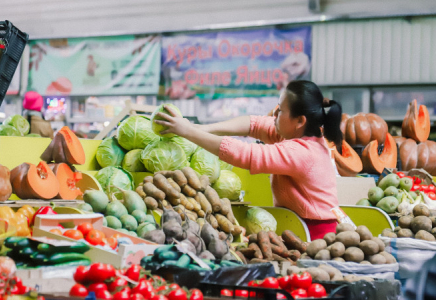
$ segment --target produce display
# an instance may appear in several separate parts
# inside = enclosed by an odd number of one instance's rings
[[[318,267],[302,268],[295,266],[291,266],[287,271],[289,275],[298,276],[303,276],[303,274],[307,273],[311,276],[313,280],[324,281],[342,281],[353,282],[362,280],[369,281],[374,281],[373,277],[365,276],[358,276],[350,274],[346,275],[342,274],[342,272],[336,268],[330,265],[326,264],[320,264]]]
[[[363,264],[389,264],[396,263],[396,259],[392,255],[385,251],[385,244],[378,238],[373,236],[367,227],[363,225],[358,226],[356,230],[354,228],[351,224],[341,223],[336,227],[336,233],[327,233],[323,239],[318,239],[313,241],[307,246],[306,251],[301,257],[301,259],[330,260],[341,262],[351,262]]]

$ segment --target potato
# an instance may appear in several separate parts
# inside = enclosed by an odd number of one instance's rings
[[[369,229],[365,226],[363,225],[361,225],[357,227],[356,231],[359,235],[360,236],[360,240],[361,242],[367,240],[371,240],[371,239],[373,236]]]
[[[426,205],[422,204],[417,204],[413,209],[413,214],[415,217],[420,216],[424,216],[429,217],[430,215],[430,211],[428,207]]]
[[[378,244],[374,241],[370,240],[364,240],[359,244],[359,248],[362,250],[365,255],[373,255],[378,253],[379,252],[379,248]]]
[[[306,269],[306,271],[311,274],[313,280],[327,281],[331,279],[330,278],[329,274],[325,270],[315,267],[311,267]]]
[[[348,231],[344,231],[346,232],[340,232],[340,233],[336,235],[336,237],[335,241],[338,242],[342,242],[347,249],[347,247],[358,246],[360,242],[360,235],[356,232]]]
[[[429,217],[432,222],[432,227],[436,227],[436,216],[431,216]]]
[[[391,233],[394,231],[390,228],[386,228],[382,231],[381,235],[384,236],[385,236],[389,233]]]
[[[361,276],[360,275],[359,280],[362,280],[370,282],[374,281],[374,278],[373,278],[366,276]]]
[[[355,282],[360,280],[360,277],[359,277],[355,275],[346,275],[345,277],[344,275],[344,280],[348,282]]]
[[[385,251],[382,251],[378,254],[384,256],[386,260],[387,265],[388,264],[392,264],[397,262],[394,256],[391,254]]]
[[[416,234],[418,231],[423,230],[430,232],[432,228],[432,223],[431,219],[426,216],[418,216],[412,219],[411,226],[412,231]]]
[[[372,255],[368,257],[368,261],[372,264],[386,264],[386,258],[382,255],[378,254],[374,254],[376,255]]]
[[[303,268],[300,268],[296,266],[290,266],[289,268],[288,266],[287,273],[289,275],[291,275],[295,273],[296,274],[298,274],[305,271],[307,269]]]
[[[315,256],[314,259],[317,260],[329,260],[331,259],[330,252],[326,249],[322,249],[324,250],[320,250]]]
[[[432,228],[431,232],[430,233],[434,236],[436,237],[436,228]]]
[[[336,242],[329,247],[331,247],[330,251],[331,257],[340,257],[344,255],[345,251],[345,247],[343,243],[339,242]]]
[[[344,257],[345,261],[350,261],[359,263],[360,262],[363,260],[364,260],[364,254],[362,250],[356,247],[350,247],[345,250],[345,252]]]
[[[307,254],[311,257],[314,257],[319,251],[327,248],[327,244],[325,240],[321,239],[316,239],[310,243],[306,250]]]
[[[402,228],[410,228],[411,224],[411,222],[413,219],[413,217],[411,216],[401,216],[398,220],[398,225]]]
[[[393,232],[397,234],[401,229],[401,227],[399,226],[397,226],[395,227]]]
[[[397,232],[398,239],[399,238],[413,238],[414,236],[413,232],[409,229],[407,228],[403,228]]]
[[[415,235],[415,239],[419,239],[429,241],[436,241],[436,238],[430,233],[424,230],[419,230]]]
[[[379,251],[384,251],[385,247],[385,245],[384,243],[381,239],[377,237],[373,237],[371,240],[377,243],[379,247]]]
[[[336,230],[336,234],[341,233],[339,232],[351,231],[355,231],[354,226],[348,223],[341,223],[337,225]]]
[[[340,262],[345,262],[345,260],[341,257],[336,257],[331,260],[335,261]]]
[[[327,245],[330,245],[334,243],[335,241],[335,237],[336,237],[335,233],[331,232],[325,235],[323,239],[326,241]]]
[[[324,270],[329,274],[330,278],[330,280],[336,281],[337,280],[343,280],[343,276],[341,272],[337,269],[332,266],[325,264],[321,264],[317,267]]]
[[[361,264],[367,264],[371,265],[371,263],[369,261],[365,260],[364,260],[359,263]]]
[[[300,258],[301,259],[305,259],[312,260],[312,259],[307,253],[303,253]]]

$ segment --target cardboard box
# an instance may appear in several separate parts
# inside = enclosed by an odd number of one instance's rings
[[[17,270],[16,275],[22,279],[24,285],[34,288],[40,293],[68,293],[71,288],[75,283],[73,275],[77,267],[76,266],[72,267],[44,267],[40,269],[21,269]]]
[[[376,186],[374,178],[368,177],[367,178],[361,177],[337,177],[337,187],[338,199],[339,205],[355,205],[360,199],[368,197],[368,190],[371,188]]]
[[[92,262],[98,262],[111,264],[117,268],[122,268],[130,266],[132,264],[139,264],[141,259],[145,256],[153,253],[155,249],[161,246],[143,239],[125,234],[108,227],[103,226],[103,215],[94,213],[82,215],[76,214],[39,215],[36,216],[33,232],[33,236],[38,237],[46,237],[61,240],[74,241],[73,239],[49,232],[52,229],[57,227],[60,223],[66,229],[71,229],[84,222],[90,222],[94,228],[100,230],[108,237],[112,236],[114,234],[118,234],[124,237],[128,237],[135,244],[127,245],[123,244],[119,246],[117,253],[107,250],[91,246],[91,250],[90,250],[84,254],[91,259]]]

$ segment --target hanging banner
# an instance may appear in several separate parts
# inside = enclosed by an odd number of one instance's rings
[[[162,44],[162,73],[159,94],[159,99],[188,99],[192,98],[207,99],[242,97],[252,97],[277,96],[279,90],[285,86],[289,81],[297,79],[310,79],[311,71],[311,27],[301,27],[289,29],[266,29],[179,35],[163,37]]]
[[[34,90],[44,95],[121,95],[144,94],[156,94],[158,90],[160,67],[160,36],[134,36],[103,37],[97,38],[49,40],[30,41],[30,62],[29,69],[29,90]]]

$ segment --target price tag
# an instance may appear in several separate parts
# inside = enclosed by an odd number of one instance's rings
[[[199,266],[208,270],[211,270],[211,268],[196,255],[190,251],[189,251],[179,242],[175,240],[176,246],[177,249],[181,252],[189,255]]]
[[[357,227],[354,223],[344,211],[338,206],[331,209],[332,213],[335,215],[339,223],[346,223],[350,224],[355,228],[353,229],[357,229]]]

